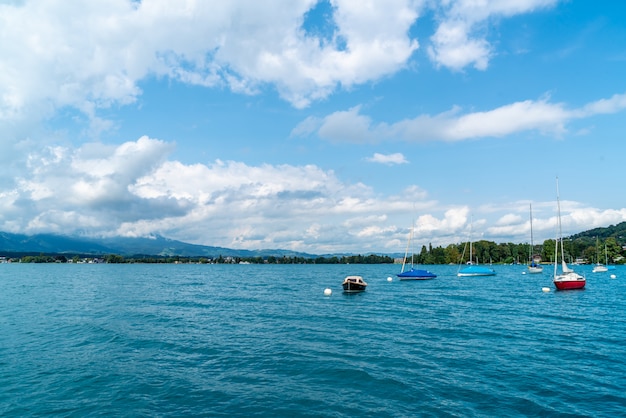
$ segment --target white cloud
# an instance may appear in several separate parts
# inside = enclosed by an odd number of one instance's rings
[[[371,129],[371,122],[369,117],[364,116],[359,113],[360,107],[355,107],[346,111],[338,111],[326,117],[320,127],[318,132],[320,137],[343,142],[352,142],[356,143],[371,142],[375,136]]]
[[[22,133],[15,123],[31,126],[32,122],[50,117],[61,107],[76,108],[90,119],[95,134],[112,126],[97,114],[101,109],[135,102],[142,93],[140,83],[150,77],[165,77],[185,83],[211,87],[228,87],[234,92],[254,94],[272,85],[283,98],[297,107],[305,107],[313,101],[326,98],[336,90],[381,79],[406,67],[419,45],[408,33],[426,7],[435,7],[440,23],[430,48],[431,56],[437,64],[459,69],[471,64],[483,69],[487,64],[492,49],[477,30],[482,22],[553,6],[557,0],[495,1],[448,1],[438,4],[416,0],[367,1],[339,0],[332,1],[332,34],[307,33],[303,25],[307,15],[317,4],[317,0],[220,1],[185,1],[147,0],[138,3],[125,0],[59,1],[51,0],[26,0],[21,2],[0,5],[0,53],[3,63],[0,67],[0,126],[16,135]]]
[[[564,236],[591,229],[605,227],[609,225],[614,225],[626,221],[626,209],[600,209],[587,206],[577,202],[561,201],[561,219]],[[524,218],[528,216],[522,212],[508,213],[501,216],[494,225],[486,228],[484,234],[487,239],[499,241],[504,239],[508,242],[530,242],[530,221]],[[538,202],[538,206],[543,206],[544,217],[533,217],[533,232],[535,243],[540,243],[546,239],[554,239],[556,235],[556,227],[557,223],[555,202]],[[528,210],[526,204],[520,203],[519,208]]]
[[[304,16],[315,4],[316,0],[270,0],[262,2],[236,1],[186,1],[146,0],[136,4],[127,0],[59,1],[49,0],[26,1],[0,5],[0,52],[3,64],[0,68],[0,122],[47,118],[59,108],[68,106],[79,110],[99,124],[96,111],[116,104],[133,103],[141,93],[139,82],[150,76],[166,76],[185,83],[207,86],[229,86],[233,91],[251,94],[268,84],[274,85],[282,97],[298,107],[307,106],[311,100],[323,99],[340,86],[347,87],[377,79],[402,69],[418,45],[407,33],[417,17],[416,6],[409,0],[367,3],[342,0],[334,1],[335,42],[324,43],[301,28]]]
[[[538,131],[547,134],[560,135],[566,131],[566,124],[571,121],[608,113],[615,113],[626,109],[626,94],[617,94],[608,99],[603,99],[586,105],[579,109],[568,109],[564,103],[550,103],[548,98],[537,100],[528,100],[505,105],[491,110],[462,114],[460,108],[454,107],[449,111],[434,115],[422,115],[390,124],[384,122],[374,123],[369,116],[360,114],[360,105],[345,111],[339,111],[325,117],[317,119],[315,125],[309,120],[305,120],[292,131],[292,135],[309,135],[315,127],[320,138],[335,142],[350,142],[371,143],[398,140],[410,142],[437,141],[460,141],[469,139],[493,137],[503,137],[521,132]]]
[[[48,232],[77,233],[100,236],[106,235],[147,236],[156,233],[199,243],[244,248],[289,248],[323,252],[351,246],[358,248],[364,244],[351,240],[364,234],[371,226],[383,236],[394,230],[394,224],[389,222],[386,213],[393,217],[405,209],[391,204],[381,213],[382,200],[366,184],[344,184],[330,171],[325,171],[316,166],[269,165],[251,166],[235,161],[217,161],[211,165],[196,164],[188,165],[166,159],[173,149],[173,144],[146,137],[141,138],[114,147],[92,142],[76,149],[57,147],[32,152],[27,158],[29,162],[13,189],[2,192],[2,209],[0,213],[0,230],[31,233]],[[424,202],[426,195],[416,189],[414,196]],[[373,241],[365,247],[378,245]]]
[[[368,158],[367,157],[367,161],[385,164],[389,165],[404,164],[408,163],[408,162],[402,153],[385,154],[375,153],[372,157]]]
[[[431,38],[432,45],[428,49],[429,55],[436,65],[448,67],[453,70],[461,70],[471,64],[478,70],[485,70],[494,52],[492,47],[487,39],[487,31],[484,27],[494,20],[531,12],[553,6],[560,0],[486,0],[482,1],[468,0],[449,0],[440,2],[436,8],[440,18],[439,25]]]
[[[626,109],[626,94],[614,94],[611,98],[607,99],[602,99],[588,104],[583,107],[580,112],[580,117],[592,116],[599,114],[607,114],[616,113],[625,109]]]
[[[445,66],[455,70],[459,70],[473,63],[476,69],[483,70],[487,68],[491,52],[488,42],[483,39],[471,39],[467,36],[469,31],[467,22],[460,21],[442,22],[436,32],[431,38],[433,45],[428,48],[428,53],[431,59],[438,65]]]

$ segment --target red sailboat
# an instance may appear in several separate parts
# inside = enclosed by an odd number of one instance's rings
[[[561,220],[560,205],[558,183],[558,176],[557,179],[557,201],[558,223],[558,231],[559,233],[555,245],[554,277],[554,283],[558,291],[559,290],[584,289],[586,282],[586,278],[582,275],[577,273],[566,265],[564,257],[564,253],[562,233]],[[561,274],[557,272],[559,249],[559,243],[560,245],[561,267]]]

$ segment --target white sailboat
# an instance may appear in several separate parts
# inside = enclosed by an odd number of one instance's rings
[[[604,265],[600,263],[599,256],[599,251],[598,247],[599,241],[597,236],[596,241],[596,263],[592,270],[593,273],[603,272],[607,272],[608,270],[607,263],[608,265],[608,259],[606,245],[605,243],[605,263]]]
[[[529,259],[528,272],[532,274],[541,273],[543,272],[543,267],[535,262],[535,257],[533,256],[534,246],[533,238],[532,217],[532,204],[530,204],[530,222],[531,242],[529,252]]]
[[[568,266],[565,261],[563,244],[559,196],[558,177],[557,178],[557,203],[558,225],[558,233],[555,245],[554,274],[553,282],[558,290],[581,289],[585,287],[586,281],[585,277],[577,273]],[[560,251],[562,270],[560,274],[557,271],[559,251],[559,243],[560,245]]]

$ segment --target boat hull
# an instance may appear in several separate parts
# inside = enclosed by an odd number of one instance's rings
[[[528,266],[528,272],[531,274],[535,274],[544,272],[543,271],[543,267],[539,266]]]
[[[344,284],[342,285],[344,293],[353,293],[362,292],[366,290],[366,285],[348,284]]]
[[[554,281],[555,286],[557,290],[569,290],[582,289],[584,288],[586,284],[586,280],[582,279],[584,280],[570,280]]]
[[[427,280],[432,279],[437,277],[435,274],[427,270],[417,269],[411,268],[413,269],[397,274],[397,277],[401,280]]]
[[[488,276],[492,276],[496,274],[494,270],[490,268],[479,266],[475,266],[473,265],[460,270],[457,274],[458,277],[469,277]]]
[[[582,289],[586,286],[586,281],[585,277],[572,271],[570,271],[563,274],[555,276],[554,281],[555,287],[559,290],[565,290]]]

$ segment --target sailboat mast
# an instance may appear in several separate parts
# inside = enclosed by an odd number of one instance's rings
[[[414,262],[414,250],[413,246],[414,230],[415,221],[413,219],[411,229],[410,236],[411,260],[411,268],[413,268]]]
[[[561,221],[560,202],[559,192],[558,181],[558,176],[557,178],[556,186],[557,188],[557,205],[558,223],[559,235],[559,239],[561,246],[561,261],[563,265],[565,265],[564,250],[563,240],[562,235],[562,226]],[[556,274],[556,263],[555,265],[555,276]],[[555,256],[556,258],[556,253]]]
[[[531,240],[531,244],[529,254],[529,261],[532,265],[533,257],[534,256],[532,256],[534,244],[533,239],[533,235],[532,216],[532,204],[529,204],[530,208],[530,222]]]
[[[559,234],[556,243],[554,254],[554,277],[556,277],[556,268],[559,252],[559,241],[561,244],[561,262],[565,261],[565,255],[563,249],[563,232],[561,228],[561,202],[559,199],[559,179],[557,176],[556,181],[556,210],[558,222],[558,226]]]
[[[469,260],[469,264],[471,265],[473,264],[472,253],[472,230],[473,218],[472,216],[470,223],[470,228],[469,235],[470,245]]]
[[[411,242],[411,239],[412,229],[409,234],[409,238],[407,242],[407,247],[406,245],[405,253],[402,264],[401,273],[404,272],[405,265],[407,260],[408,253]]]

